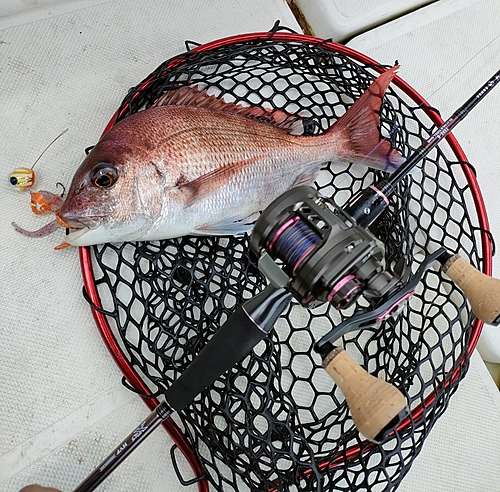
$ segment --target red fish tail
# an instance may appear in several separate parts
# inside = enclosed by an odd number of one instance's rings
[[[344,143],[343,149],[344,153],[343,157],[358,161],[362,161],[367,165],[390,172],[398,168],[405,160],[399,152],[391,147],[389,142],[381,138],[379,128],[380,121],[379,112],[384,95],[399,66],[395,66],[388,70],[378,77],[340,119],[328,130],[327,134],[335,134],[336,137],[341,136]]]

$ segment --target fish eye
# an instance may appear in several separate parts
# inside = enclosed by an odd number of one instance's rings
[[[90,179],[93,185],[99,188],[109,188],[114,185],[118,178],[118,173],[115,167],[110,164],[105,162],[101,162],[94,167],[90,174]]]

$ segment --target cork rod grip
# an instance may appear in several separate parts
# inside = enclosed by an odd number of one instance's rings
[[[473,311],[477,318],[488,324],[498,325],[500,321],[500,280],[488,276],[479,271],[464,259],[457,254],[448,259],[442,268],[444,273],[461,289],[469,301]]]
[[[376,442],[377,437],[395,417],[407,407],[407,401],[403,394],[394,386],[382,380],[371,375],[355,362],[349,354],[341,348],[337,347],[323,359],[323,366],[327,372],[344,394],[354,422],[359,432],[365,436],[368,440]]]

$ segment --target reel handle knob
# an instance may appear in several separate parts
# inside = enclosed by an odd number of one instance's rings
[[[370,374],[358,364],[354,360],[345,350],[336,346],[323,360],[323,367],[344,394],[354,422],[359,432],[370,441],[379,442],[407,413],[407,402],[405,397],[395,386]]]
[[[473,311],[477,318],[486,323],[497,326],[500,322],[500,280],[486,275],[478,270],[458,254],[455,254],[447,259],[443,265],[442,270],[463,292],[469,301]]]

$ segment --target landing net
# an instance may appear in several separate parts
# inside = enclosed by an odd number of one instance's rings
[[[280,318],[271,336],[256,347],[255,351],[201,394],[177,419],[213,491],[389,491],[397,488],[468,369],[469,357],[481,329],[461,292],[436,268],[429,270],[399,318],[386,320],[381,326],[345,336],[340,343],[365,369],[400,388],[408,399],[412,415],[382,446],[366,442],[355,429],[343,395],[320,366],[320,359],[312,350],[313,342],[353,313],[353,308],[340,312],[325,306],[309,311],[294,303]],[[190,237],[154,242],[100,245],[82,250],[84,271],[89,279],[86,288],[98,313],[99,326],[128,375],[135,373],[144,383],[141,391],[154,401],[178,378],[236,306],[260,292],[267,284],[249,251],[248,236],[236,237]],[[384,67],[343,46],[276,29],[272,33],[244,35],[196,47],[165,62],[127,94],[111,124],[152,105],[164,92],[195,84],[228,101],[280,109],[303,116],[305,133],[323,133],[352,105]],[[426,253],[443,246],[462,255],[484,272],[491,268],[490,242],[484,229],[485,217],[473,171],[455,140],[450,138],[427,156],[420,170],[404,180],[373,230],[386,244],[388,262],[394,264],[403,254],[416,271]],[[390,85],[381,110],[381,133],[406,157],[426,139],[441,121],[438,113],[401,80]],[[340,207],[356,192],[381,177],[381,173],[353,164],[347,165],[326,162],[316,184],[321,193],[332,197]],[[129,375],[128,382],[140,389]]]

